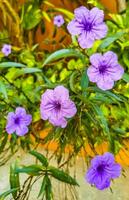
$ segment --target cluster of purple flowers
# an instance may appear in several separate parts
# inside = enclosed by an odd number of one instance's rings
[[[105,37],[107,33],[107,27],[104,21],[104,12],[97,8],[93,8],[90,10],[83,6],[74,10],[75,15],[74,19],[69,23],[67,27],[70,34],[78,36],[78,42],[81,48],[91,48],[93,45],[95,40],[98,40]],[[53,125],[57,127],[66,128],[68,119],[73,117],[76,114],[77,110],[75,103],[70,99],[69,95],[69,91],[63,86],[58,86],[53,89],[47,89],[42,96],[41,101],[40,108],[41,118],[44,120],[48,120]],[[103,90],[107,90],[112,89],[114,85],[114,81],[120,80],[123,75],[124,71],[122,67],[118,62],[117,56],[113,51],[109,51],[103,54],[99,53],[96,53],[90,56],[90,60],[91,66],[88,68],[87,73],[90,81],[97,84],[98,87]],[[100,190],[110,187],[111,180],[120,176],[121,170],[120,165],[115,163],[114,156],[110,153],[106,153],[101,156],[96,156],[91,162],[91,166],[88,170],[86,174],[86,180]],[[7,119],[6,130],[8,134],[16,133],[16,135],[20,136],[24,136],[28,131],[28,127],[32,121],[32,116],[29,114],[27,114],[25,109],[21,107],[17,107],[15,112],[8,113]],[[54,16],[54,23],[58,28],[64,24],[64,19],[62,15]],[[6,57],[11,53],[11,45],[5,44],[1,50]]]

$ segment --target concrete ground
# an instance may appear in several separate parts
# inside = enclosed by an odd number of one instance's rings
[[[84,178],[86,169],[86,167],[82,158],[78,157],[74,166],[70,168],[71,173],[70,173],[73,177],[74,172],[75,172],[77,180],[80,186],[77,190],[77,199],[80,200],[129,200],[129,169],[125,169],[125,172],[126,178],[122,176],[114,181],[111,186],[113,191],[113,193],[108,189],[104,191],[98,191],[96,188],[92,187],[87,183],[86,182]],[[34,161],[33,157],[28,154],[21,152],[16,155],[5,165],[1,167],[0,168],[0,193],[1,193],[9,189],[9,170],[10,164],[14,162],[17,157],[20,157],[20,163],[23,164],[28,165],[34,163]],[[55,197],[54,195],[54,200],[74,200],[74,198],[71,191],[69,187],[67,187],[67,199],[64,191],[66,191],[66,186],[61,184],[57,183],[54,182],[54,191]],[[33,188],[31,194],[30,200],[38,200],[37,196],[41,185],[41,184],[40,180]],[[22,182],[26,179],[26,175],[22,174],[20,181]],[[53,160],[51,164],[54,165],[57,163]],[[9,196],[8,200],[12,199]]]

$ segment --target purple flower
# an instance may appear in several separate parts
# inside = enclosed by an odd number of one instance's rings
[[[11,46],[12,45],[4,44],[1,50],[4,55],[7,56],[10,54],[11,54]]]
[[[40,108],[41,116],[43,120],[47,120],[55,126],[59,126],[60,127],[65,128],[67,124],[67,122],[66,118],[70,118],[74,116],[76,114],[77,110],[75,105],[73,101],[70,100],[69,95],[69,90],[62,86],[57,86],[54,90],[48,89],[46,91],[42,96]]]
[[[7,120],[6,130],[8,134],[16,133],[16,135],[21,136],[25,135],[28,131],[28,127],[27,126],[31,123],[32,119],[32,116],[30,114],[26,114],[26,110],[25,109],[21,107],[17,107],[15,113],[13,112],[8,113]]]
[[[104,12],[101,10],[95,7],[90,10],[83,6],[82,6],[74,10],[75,18],[68,24],[67,28],[71,35],[78,35],[78,41],[81,47],[81,48],[85,49],[86,48],[90,48],[92,47],[95,40],[98,40],[105,37],[107,33],[107,27],[105,23],[103,22],[104,18]]]
[[[64,19],[62,15],[58,15],[54,17],[54,25],[58,26],[56,27],[61,27],[64,23]]]
[[[86,179],[88,182],[89,183],[95,185],[97,189],[102,190],[107,188],[110,187],[111,178],[112,179],[119,177],[121,173],[121,167],[120,165],[115,163],[114,157],[113,154],[107,152],[103,155],[99,155],[92,159],[91,163],[91,167],[88,170],[86,174]]]
[[[103,90],[107,90],[112,89],[114,85],[114,81],[120,80],[122,77],[124,73],[124,69],[122,68],[118,62],[118,60],[117,56],[114,52],[110,51],[106,52],[103,56],[101,53],[97,53],[93,54],[90,58],[91,65],[88,69],[87,72],[89,79],[91,82],[95,82],[99,88]]]

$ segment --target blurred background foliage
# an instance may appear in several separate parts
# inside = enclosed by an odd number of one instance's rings
[[[86,161],[98,153],[102,153],[105,151],[112,151],[116,156],[117,161],[124,165],[129,165],[129,144],[128,140],[129,136],[129,58],[129,2],[112,0],[113,1],[100,0],[102,1],[90,0],[86,1],[82,0],[65,1],[55,0],[57,1],[37,0],[20,1],[14,0],[0,0],[0,16],[2,20],[0,22],[0,48],[3,44],[8,43],[12,45],[12,52],[8,57],[4,57],[3,53],[0,51],[0,165],[5,164],[10,157],[21,148],[25,151],[36,148],[40,145],[44,145],[44,148],[54,150],[53,156],[55,156],[59,165],[69,164],[72,158],[77,155],[87,155]],[[66,26],[69,21],[73,18],[73,10],[83,4],[89,8],[97,6],[105,11],[105,19],[109,29],[106,39],[95,42],[93,48],[88,50],[83,50],[78,47],[76,37],[71,38],[67,31]],[[39,108],[41,95],[47,88],[54,88],[57,84],[61,84],[69,88],[71,97],[74,101],[78,109],[78,113],[74,118],[69,120],[68,126],[64,129],[51,127],[47,122],[43,122],[40,118]],[[112,91],[103,91],[94,86],[94,84],[90,83],[86,74],[86,70],[89,65],[89,56],[96,52],[104,52],[110,49],[118,54],[119,61],[126,71],[122,79],[116,83]],[[15,134],[8,136],[5,130],[7,113],[13,110],[18,106],[24,106],[28,112],[32,114],[33,118],[33,122],[30,128],[30,132],[26,136],[18,138]],[[53,24],[53,17],[61,12],[65,19],[65,23],[62,27],[57,29]],[[68,157],[63,164],[64,158],[64,152],[68,152]],[[14,196],[17,191],[13,191]],[[49,176],[46,180],[49,181]],[[11,190],[15,188],[16,184]]]

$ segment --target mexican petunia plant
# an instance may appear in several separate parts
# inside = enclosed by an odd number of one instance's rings
[[[33,0],[28,1],[23,4],[13,6],[13,3],[6,0],[0,4],[1,18],[4,25],[0,34],[0,120],[0,166],[4,165],[15,154],[21,151],[36,158],[36,161],[31,164],[20,166],[18,161],[11,164],[10,171],[10,190],[0,195],[2,199],[11,194],[13,199],[18,200],[24,200],[31,199],[30,193],[33,186],[36,182],[41,185],[37,194],[36,199],[41,199],[52,200],[56,194],[54,189],[56,181],[64,183],[66,188],[65,194],[62,193],[60,199],[79,200],[79,198],[74,187],[80,185],[75,178],[76,174],[72,177],[68,174],[71,165],[76,168],[75,161],[81,155],[85,157],[86,171],[84,175],[85,182],[90,185],[99,190],[111,189],[113,185],[112,180],[117,178],[124,174],[122,167],[125,161],[118,159],[119,153],[123,153],[128,159],[129,115],[129,61],[128,57],[129,47],[128,37],[129,29],[128,19],[129,7],[128,3],[126,10],[121,14],[112,14],[107,12],[100,4],[88,4],[76,7],[74,11],[67,10],[66,8],[57,7],[48,1]],[[20,180],[22,176],[18,176],[25,172],[28,176],[24,183]],[[57,165],[50,164],[53,158]],[[8,18],[8,24],[6,21],[5,15]],[[42,178],[42,183],[37,182]],[[11,26],[13,31],[9,31]],[[72,190],[72,198],[70,195]]]

